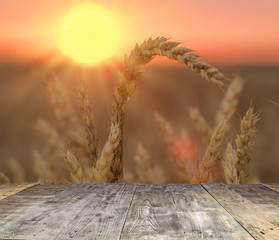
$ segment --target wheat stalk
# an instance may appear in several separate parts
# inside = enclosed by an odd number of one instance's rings
[[[95,182],[117,182],[121,180],[120,177],[121,174],[116,171],[119,169],[120,160],[116,158],[115,153],[119,145],[121,135],[119,126],[117,125],[112,124],[111,126],[110,133],[109,137],[97,161],[96,166],[92,168],[93,176]],[[117,169],[112,169],[114,167]],[[114,174],[115,172],[118,174]]]
[[[243,89],[244,85],[244,81],[239,77],[237,77],[231,82],[227,89],[224,97],[221,102],[219,109],[216,115],[215,122],[216,125],[221,121],[224,119],[228,118],[230,116],[231,118],[236,109],[237,105],[239,101],[239,97]]]
[[[237,184],[240,182],[239,175],[238,175],[236,167],[238,159],[235,150],[229,142],[227,145],[227,147],[223,158],[222,165],[224,170],[226,183],[229,184],[233,184],[231,183]]]
[[[46,163],[48,167],[48,168],[51,172],[51,179],[55,179],[60,177],[62,173],[58,171],[62,169],[59,169],[58,164],[62,164],[64,164],[61,155],[57,150],[61,151],[60,152],[64,152],[66,148],[65,143],[56,130],[53,125],[46,121],[41,119],[40,118],[37,122],[36,126],[37,130],[41,132],[45,136],[48,141],[48,143],[46,146],[46,159],[47,159]],[[58,159],[62,160],[57,164],[57,162]]]
[[[181,63],[187,65],[192,70],[199,73],[203,78],[219,86],[223,86],[223,82],[226,78],[220,71],[208,64],[197,60],[199,56],[190,52],[193,50],[176,46],[180,43],[172,42],[167,42],[167,39],[163,37],[159,37],[154,39],[149,38],[148,40],[143,42],[140,46],[136,44],[129,57],[125,56],[124,59],[126,69],[123,73],[119,74],[119,83],[113,95],[112,108],[112,113],[111,115],[113,124],[119,124],[121,135],[121,140],[116,152],[116,158],[120,160],[119,169],[115,168],[121,175],[123,171],[123,139],[124,119],[124,115],[127,108],[127,103],[130,96],[135,92],[136,86],[136,81],[141,75],[140,66],[148,63],[155,55],[166,56],[171,59],[174,59]],[[115,171],[113,175],[118,175]]]
[[[224,169],[226,181],[228,183],[236,183],[234,184],[242,183],[246,183],[249,175],[245,173],[246,170],[251,158],[251,153],[253,145],[252,140],[255,135],[255,125],[259,120],[258,114],[253,112],[253,108],[250,107],[241,121],[240,125],[241,133],[240,135],[237,135],[236,141],[236,150],[228,143],[226,151],[222,164]]]
[[[51,101],[55,109],[55,111],[56,115],[61,122],[62,127],[66,128],[70,126],[69,125],[75,121],[73,117],[74,116],[73,111],[69,104],[69,100],[67,96],[67,94],[63,85],[62,84],[60,79],[53,73],[52,74],[52,79],[48,81],[48,89],[51,99]]]
[[[66,163],[67,163],[71,176],[73,183],[82,183],[83,174],[81,166],[75,155],[74,155],[69,149],[65,155],[64,153],[64,158]]]
[[[241,121],[240,126],[240,128],[241,134],[237,136],[236,141],[235,139],[236,147],[237,163],[236,165],[237,173],[239,177],[239,182],[244,184],[247,180],[248,176],[249,175],[244,173],[250,161],[251,157],[251,152],[253,147],[252,140],[254,137],[256,132],[255,127],[256,124],[259,120],[259,114],[254,112],[252,107],[250,107]]]
[[[49,83],[48,89],[51,97],[51,101],[55,108],[56,116],[60,120],[63,127],[63,135],[60,139],[66,147],[66,138],[71,144],[75,150],[75,154],[79,160],[84,158],[84,157],[92,159],[93,158],[91,152],[95,152],[92,150],[88,152],[88,145],[86,140],[84,140],[83,129],[80,124],[76,116],[76,114],[73,108],[69,103],[69,99],[66,92],[65,88],[62,84],[60,79],[52,72],[52,79]],[[84,89],[80,89],[83,86],[80,86],[79,90],[78,95],[80,104],[86,109],[85,113],[83,111],[83,118],[87,118],[85,116],[86,114],[91,116],[91,111],[89,107],[89,103],[87,94]],[[91,132],[86,131],[87,135],[88,135],[92,132],[94,135],[94,131],[89,131]],[[89,149],[95,148],[90,145]],[[82,103],[87,103],[87,105],[82,105]],[[66,150],[60,146],[60,148]],[[82,111],[84,109],[81,107]],[[84,99],[80,98],[84,97]]]
[[[226,121],[222,121],[215,129],[213,133],[204,155],[201,161],[200,161],[198,169],[195,178],[195,182],[197,183],[201,183],[209,180],[212,176],[213,170],[216,164],[220,157],[220,152],[224,138],[227,123]]]
[[[94,167],[96,166],[96,162],[98,158],[99,155],[98,150],[98,143],[97,132],[96,130],[94,116],[89,105],[89,99],[88,94],[85,90],[83,86],[80,83],[78,90],[78,98],[80,107],[82,111],[82,115],[85,127],[86,137],[87,135],[87,140],[90,156],[90,158]]]

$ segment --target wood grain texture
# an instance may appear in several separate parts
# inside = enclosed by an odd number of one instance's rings
[[[215,184],[201,184],[229,213],[256,239],[265,239],[269,240],[274,239],[278,239],[279,233],[279,221],[263,211],[247,200],[235,192],[231,190],[224,184],[219,184],[213,183]]]
[[[261,184],[275,191],[279,192],[279,184],[274,183],[271,183],[267,184]]]
[[[136,184],[107,184],[94,196],[89,196],[89,201],[84,206],[82,210],[76,216],[66,228],[55,238],[60,240],[73,238],[74,239],[95,239],[118,240],[120,236],[127,214],[129,207],[133,197],[136,186]]]
[[[25,214],[31,211],[35,207],[54,197],[56,193],[63,191],[66,187],[66,185],[39,185],[34,187],[33,187],[19,193],[10,197],[0,201],[0,229],[1,229],[10,222],[15,220]]]
[[[277,184],[234,185],[215,184],[130,184],[126,183],[110,184],[95,184],[54,185],[42,185],[34,186],[0,201],[0,239],[59,240],[67,239],[110,240],[133,240],[154,239],[158,240],[187,239],[265,239],[272,240],[279,239],[279,194]],[[14,193],[16,188],[22,190],[24,185],[0,185],[0,192],[7,194]]]
[[[0,229],[0,238],[13,239],[50,239],[53,237],[52,239],[68,224],[81,208],[84,200],[83,196],[78,193],[89,188],[89,184],[74,184],[68,186],[65,190],[57,194],[52,198],[44,202],[44,203],[33,208],[27,213],[16,219]],[[64,218],[69,217],[68,220]]]
[[[266,213],[279,220],[279,192],[277,192],[266,187],[260,184],[231,184],[226,186],[228,187],[228,188],[235,191],[236,192],[262,210]]]
[[[178,184],[174,185],[168,185],[168,189],[172,194],[176,207],[177,213],[185,234],[186,239],[224,239],[228,240],[239,239],[254,239],[225,209],[199,184]]]
[[[139,240],[143,239],[170,240],[174,239],[178,240],[181,239],[185,239],[183,229],[179,221],[174,202],[170,191],[168,190],[167,185],[154,184],[150,184],[146,185],[141,184],[137,186],[131,206],[129,210],[127,218],[121,236],[120,240],[128,240],[135,239]]]
[[[0,200],[2,200],[15,194],[25,190],[26,189],[30,188],[39,184],[40,183],[13,183],[11,184],[1,184],[0,187]]]

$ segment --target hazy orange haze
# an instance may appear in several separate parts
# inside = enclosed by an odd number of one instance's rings
[[[208,1],[200,0],[136,0],[132,1],[116,0],[99,1],[86,1],[97,3],[109,9],[119,23],[121,31],[121,44],[114,58],[122,59],[124,53],[129,52],[136,42],[140,42],[150,36],[154,37],[161,36],[172,37],[173,40],[184,42],[184,46],[197,50],[198,55],[206,56],[202,59],[215,64],[279,64],[279,33],[278,29],[279,19],[279,0],[212,0]],[[44,58],[48,56],[59,56],[60,53],[56,46],[55,37],[55,30],[58,25],[59,18],[66,14],[73,5],[83,2],[78,0],[0,0],[0,59],[4,59],[28,61],[34,59]]]

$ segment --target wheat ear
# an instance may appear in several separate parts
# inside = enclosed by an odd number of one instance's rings
[[[244,86],[244,82],[240,77],[236,77],[230,84],[227,89],[224,97],[221,102],[219,109],[216,115],[215,122],[216,125],[221,121],[224,119],[228,118],[230,116],[231,118],[236,109],[237,105],[239,101],[239,97],[242,91]]]
[[[121,135],[119,126],[117,125],[112,124],[111,126],[110,133],[109,137],[102,151],[98,160],[97,161],[96,166],[92,168],[94,181],[97,182],[116,182],[120,181],[119,176],[119,172],[118,174],[114,174],[119,168],[120,161],[115,156],[115,152],[119,146],[120,138]],[[114,167],[117,169],[112,169]]]
[[[85,131],[86,133],[89,151],[90,154],[90,158],[94,167],[96,166],[96,162],[99,154],[98,151],[98,143],[97,132],[96,130],[94,116],[89,105],[89,99],[88,94],[85,90],[83,86],[80,84],[78,90],[78,98],[81,110],[82,110],[82,115],[85,127]]]
[[[64,158],[66,163],[67,163],[72,180],[73,183],[82,183],[82,179],[83,175],[82,169],[80,164],[76,157],[72,152],[68,150],[66,154],[64,154]]]
[[[10,183],[10,180],[4,173],[0,172],[0,184],[3,184]]]
[[[259,120],[259,114],[254,112],[252,107],[250,107],[241,121],[240,126],[241,134],[237,136],[236,141],[235,139],[236,147],[237,163],[236,165],[237,173],[239,177],[239,181],[240,183],[244,183],[246,182],[248,178],[248,174],[245,173],[247,167],[250,161],[251,157],[251,152],[253,147],[252,140],[254,137],[256,132],[255,127],[256,124]]]
[[[140,49],[144,56],[151,56],[151,57],[156,55],[165,56],[173,60],[173,59],[187,66],[192,70],[200,74],[202,78],[203,78],[219,86],[223,86],[222,80],[227,79],[221,72],[209,64],[201,61],[196,60],[200,57],[196,54],[192,53],[189,53],[193,51],[187,48],[181,47],[176,47],[181,43],[175,42],[167,42],[167,39],[165,39],[158,44],[155,43],[158,43],[150,38],[142,44],[141,43]]]
[[[223,158],[222,165],[224,169],[226,183],[229,184],[233,184],[231,183],[238,184],[240,181],[236,167],[238,159],[235,150],[229,142],[227,145],[227,147]]]
[[[204,155],[201,161],[200,161],[198,169],[195,178],[195,182],[198,183],[209,181],[212,176],[213,170],[216,164],[220,157],[220,152],[224,138],[227,123],[226,121],[222,121],[215,129],[213,133]]]
[[[202,139],[205,144],[208,144],[212,135],[212,129],[208,122],[207,122],[201,114],[199,108],[197,107],[192,107],[191,109],[190,107],[189,115],[197,131],[200,135]]]

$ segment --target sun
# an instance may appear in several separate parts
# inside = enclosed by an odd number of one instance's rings
[[[112,56],[115,52],[118,46],[119,38],[119,30],[117,22],[109,11],[102,6],[90,3],[83,3],[73,7],[68,14],[60,19],[59,29],[57,29],[56,38],[58,47],[63,54],[71,58],[75,61],[87,65],[95,65]]]

